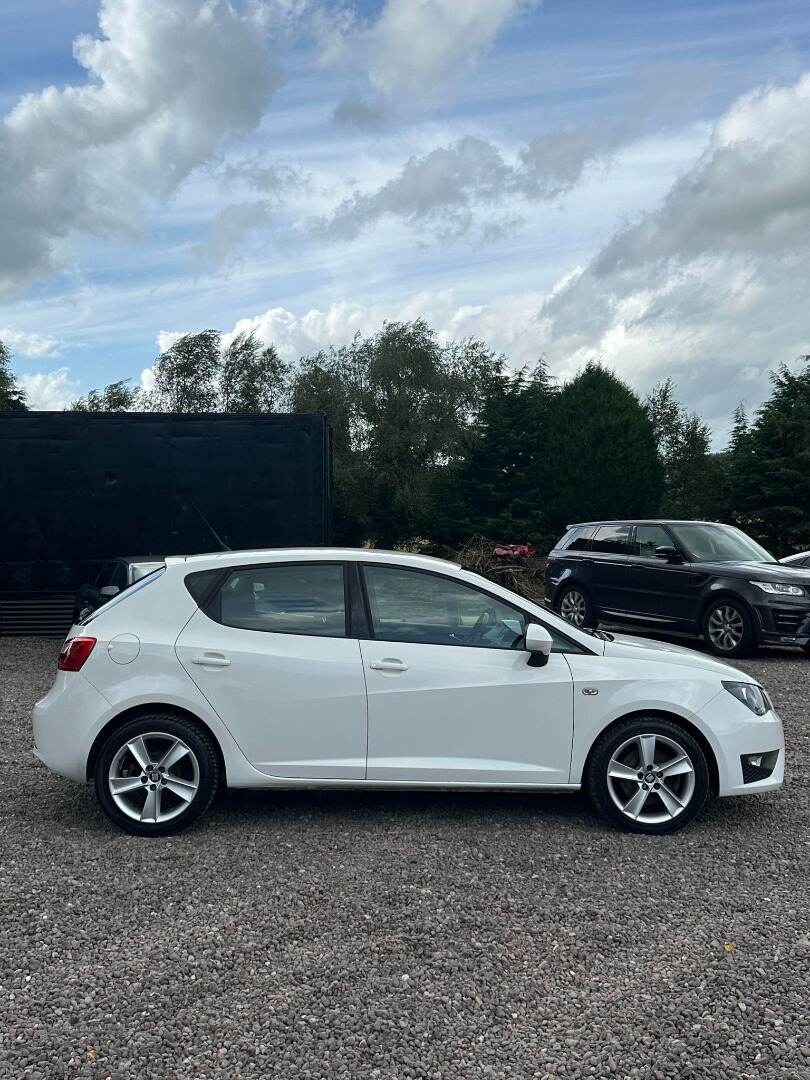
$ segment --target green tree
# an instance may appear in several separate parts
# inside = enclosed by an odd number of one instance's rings
[[[771,374],[771,395],[757,412],[752,423],[747,428],[738,413],[732,437],[730,471],[738,518],[767,548],[779,555],[810,547],[810,357],[803,357],[796,371],[784,365]]]
[[[219,382],[220,406],[225,412],[254,411],[276,411],[284,401],[287,391],[288,375],[287,366],[279,356],[274,346],[264,346],[256,336],[255,331],[238,333],[222,354]]]
[[[538,481],[538,489],[544,490],[549,524],[556,535],[561,534],[566,525],[575,521],[605,518],[654,516],[659,508],[663,486],[662,468],[657,451],[655,434],[648,413],[635,393],[614,373],[596,362],[589,362],[581,372],[570,381],[553,397],[549,410],[548,439],[552,452]]]
[[[129,386],[130,380],[122,380],[110,384],[102,390],[91,389],[86,396],[78,398],[71,403],[70,410],[74,411],[97,412],[118,412],[133,411],[138,408],[142,393],[141,388]]]
[[[454,547],[475,533],[503,542],[528,541],[544,547],[554,539],[549,535],[541,481],[549,456],[547,433],[548,410],[555,388],[544,361],[540,361],[533,369],[499,373],[490,382],[468,452],[460,465],[447,471],[445,496],[441,500],[444,515],[441,540]]]
[[[303,359],[293,379],[291,398],[295,411],[324,410],[335,431],[336,529],[342,540],[371,539],[387,547],[431,529],[436,515],[442,471],[460,459],[484,401],[484,389],[501,368],[501,360],[479,341],[470,340],[442,345],[423,319],[409,323],[386,323],[378,333],[365,339],[358,335],[350,345]]]
[[[143,395],[143,405],[147,410],[162,412],[196,413],[215,411],[219,408],[219,380],[221,360],[219,331],[206,330],[199,333],[184,335],[156,359],[154,366],[154,387],[149,393]]]
[[[23,411],[27,409],[25,393],[17,383],[11,369],[11,356],[10,352],[2,340],[0,340],[0,409]]]
[[[688,412],[677,400],[674,383],[669,378],[653,389],[644,402],[653,430],[659,457],[663,468],[664,486],[661,513],[669,517],[690,519],[716,516],[718,511],[718,487],[721,469],[719,461],[711,452],[711,430],[696,414]]]

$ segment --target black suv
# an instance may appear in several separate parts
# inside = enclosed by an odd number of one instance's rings
[[[600,621],[699,634],[716,654],[728,657],[747,656],[758,643],[799,645],[810,654],[810,570],[785,566],[738,528],[711,522],[655,520],[614,521],[573,524],[550,553],[545,576],[547,603],[576,626],[595,627]]]

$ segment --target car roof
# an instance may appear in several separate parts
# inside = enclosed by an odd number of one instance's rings
[[[567,528],[607,525],[692,525],[696,524],[729,527],[726,523],[715,521],[706,521],[691,519],[669,519],[659,518],[637,519],[621,518],[623,519],[604,519],[593,521],[571,523]]]
[[[354,561],[392,563],[419,568],[458,572],[462,567],[457,563],[431,556],[406,552],[375,549],[339,547],[308,547],[302,548],[290,547],[225,551],[187,556],[170,556],[165,559],[167,565],[184,564],[190,568],[201,569],[206,565],[213,567],[270,562],[301,561]]]

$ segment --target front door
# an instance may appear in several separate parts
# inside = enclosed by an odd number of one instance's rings
[[[636,529],[627,571],[626,585],[628,610],[653,625],[668,626],[679,629],[694,629],[699,613],[698,596],[706,576],[695,571],[688,562],[668,562],[655,555],[656,548],[662,546],[675,546],[675,541],[662,525],[638,525]]]
[[[234,568],[204,611],[197,610],[178,638],[175,649],[184,668],[227,727],[249,761],[260,771],[276,777],[358,779],[365,777],[367,726],[365,683],[359,641],[347,635],[344,568],[340,563],[292,563]]]
[[[368,779],[448,784],[555,785],[568,783],[573,732],[573,688],[571,672],[562,652],[553,652],[546,667],[529,666],[529,655],[520,647],[527,615],[501,600],[461,581],[432,572],[370,563],[362,567],[371,617],[371,639],[361,641],[369,708]]]

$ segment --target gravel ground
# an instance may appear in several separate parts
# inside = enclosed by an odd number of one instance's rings
[[[672,837],[629,836],[612,831],[593,815],[584,797],[389,793],[229,793],[200,824],[176,839],[149,841],[122,835],[103,820],[89,791],[56,777],[32,760],[28,711],[52,680],[56,642],[0,640],[0,1077],[404,1078],[549,1077],[810,1078],[810,919],[809,915],[810,661],[798,653],[771,653],[738,665],[763,680],[787,723],[789,780],[781,794],[715,802],[696,823]]]

